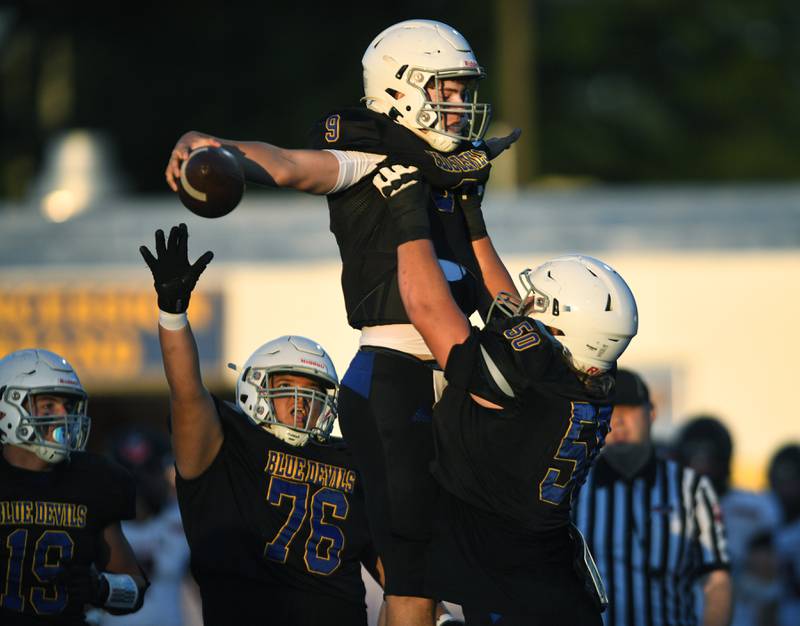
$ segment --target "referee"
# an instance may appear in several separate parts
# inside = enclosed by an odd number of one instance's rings
[[[655,414],[647,386],[638,374],[625,370],[618,370],[615,403],[605,447],[576,499],[575,520],[595,558],[609,597],[609,605],[603,616],[605,626],[688,626],[698,624],[720,626],[729,624],[731,613],[731,583],[728,571],[729,560],[717,498],[708,479],[677,463],[656,457],[650,438],[650,431]],[[700,582],[704,598],[702,620],[698,619],[694,586]]]

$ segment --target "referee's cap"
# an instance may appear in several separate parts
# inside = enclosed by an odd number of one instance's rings
[[[650,403],[650,397],[649,390],[646,384],[640,376],[632,371],[624,369],[618,369],[616,378],[615,392],[612,401],[616,405],[621,405],[638,406]]]

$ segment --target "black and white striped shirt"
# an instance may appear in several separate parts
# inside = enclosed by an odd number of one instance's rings
[[[575,521],[584,535],[593,554],[609,595],[609,605],[603,616],[605,626],[689,626],[697,624],[693,585],[698,577],[714,569],[727,568],[729,561],[717,498],[708,479],[675,462],[652,457],[636,476],[628,481],[613,469],[601,455],[575,500]]]

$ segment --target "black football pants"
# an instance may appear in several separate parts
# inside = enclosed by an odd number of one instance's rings
[[[382,560],[386,576],[385,594],[424,597],[425,550],[431,536],[431,525],[438,488],[429,470],[434,454],[432,430],[433,374],[430,366],[412,356],[384,349],[361,348],[343,378],[339,394],[338,411],[342,434],[353,453],[365,486],[367,511],[372,536]]]

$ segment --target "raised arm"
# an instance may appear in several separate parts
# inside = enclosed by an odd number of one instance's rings
[[[501,292],[505,292],[515,296],[519,296],[516,287],[506,267],[499,256],[488,233],[482,211],[482,205],[485,189],[485,184],[474,184],[462,188],[459,193],[459,202],[465,219],[472,244],[473,251],[480,267],[486,289],[492,300]],[[515,143],[521,134],[520,129],[514,129],[508,136],[486,139],[485,150],[490,160],[494,160]]]
[[[454,300],[448,284],[441,270],[430,239],[419,239],[406,242],[398,246],[398,278],[401,297],[406,311],[412,323],[424,339],[440,366],[445,368],[450,351],[453,346],[466,340],[470,333],[470,324]]]
[[[397,243],[399,288],[405,309],[411,321],[422,336],[439,364],[444,368],[452,346],[465,340],[470,334],[469,323],[453,299],[449,286],[441,270],[430,237],[430,227],[426,209],[428,189],[419,177],[418,168],[399,166],[382,167],[373,179],[375,185],[386,199],[393,220]]]
[[[338,161],[331,153],[323,150],[308,150],[286,149],[263,142],[253,141],[239,141],[220,138],[190,130],[180,138],[173,149],[165,173],[167,183],[173,191],[177,191],[181,164],[185,161],[192,150],[204,146],[225,147],[237,156],[248,181],[265,186],[285,187],[316,194],[327,194],[336,184],[339,171]]]
[[[518,291],[507,269],[493,245],[491,238],[488,235],[480,239],[472,241],[472,248],[478,262],[486,289],[493,300],[502,291],[518,297]]]
[[[197,348],[186,313],[191,293],[200,275],[213,257],[213,252],[207,251],[191,266],[188,260],[188,233],[185,223],[172,228],[166,245],[162,229],[155,232],[156,258],[145,245],[139,250],[152,271],[158,296],[159,316],[159,337],[166,376],[169,387],[172,422],[172,440],[177,469],[181,476],[188,479],[199,476],[214,460],[223,442],[223,432],[212,397],[202,382]]]

